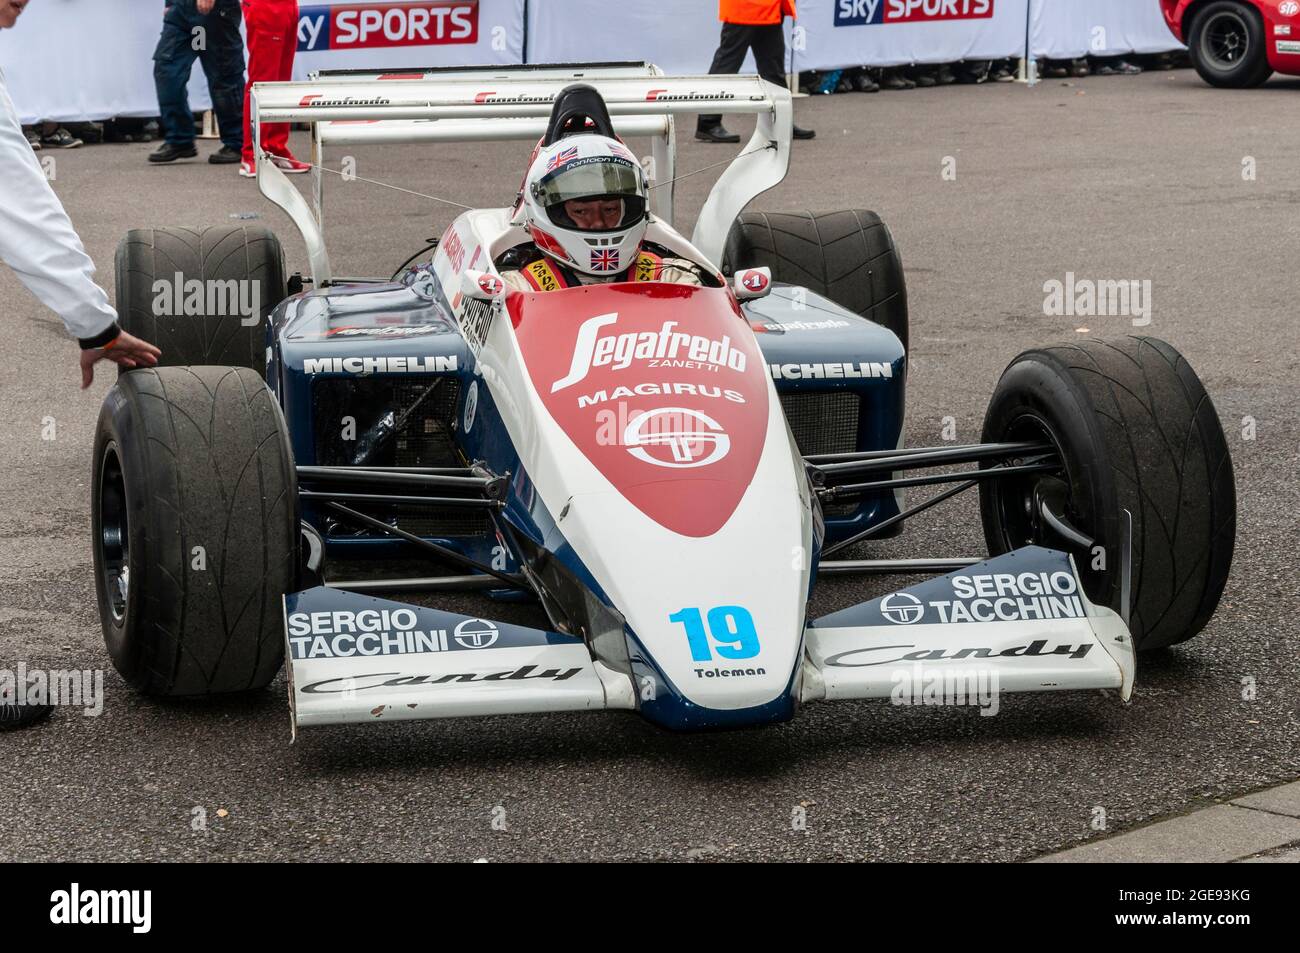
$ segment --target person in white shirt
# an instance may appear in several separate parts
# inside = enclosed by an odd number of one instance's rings
[[[162,352],[156,347],[122,330],[117,323],[117,314],[104,291],[93,279],[95,268],[27,140],[0,71],[0,259],[10,266],[30,292],[58,315],[81,346],[80,366],[83,390],[93,382],[93,364],[105,358],[129,369],[155,365]],[[12,28],[30,0],[0,0],[0,29]]]

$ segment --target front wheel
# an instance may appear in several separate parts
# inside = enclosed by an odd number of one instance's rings
[[[252,369],[202,366],[134,370],[122,376],[106,398],[96,427],[92,492],[92,525],[98,601],[105,640],[115,667],[133,687],[150,695],[177,696],[221,694],[265,687],[279,670],[283,655],[282,598],[296,583],[298,541],[296,473],[281,410],[263,380]]]
[[[1026,441],[1050,446],[1049,457],[1061,463],[1059,470],[982,481],[981,514],[990,554],[997,555],[1030,543],[1073,552],[1087,595],[1094,603],[1120,610],[1125,509],[1132,515],[1130,627],[1138,650],[1161,648],[1188,640],[1204,627],[1219,602],[1228,574],[1235,541],[1235,485],[1231,460],[1216,410],[1195,372],[1173,347],[1158,339],[1131,337],[1112,342],[1090,341],[1026,351],[1013,360],[1001,377],[986,413],[984,442]]]
[[[1259,11],[1250,5],[1236,0],[1217,0],[1198,11],[1188,33],[1188,46],[1192,61],[1199,75],[1208,83],[1216,87],[1243,88],[1259,86],[1273,73],[1267,57],[1265,25]]]

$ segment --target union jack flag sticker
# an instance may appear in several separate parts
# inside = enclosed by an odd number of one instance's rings
[[[617,270],[619,261],[619,253],[617,249],[608,249],[604,250],[593,250],[591,253],[591,268],[596,271],[612,271]]]
[[[574,146],[562,150],[553,156],[548,162],[546,169],[547,172],[552,171],[562,164],[577,158],[578,152],[578,147]]]

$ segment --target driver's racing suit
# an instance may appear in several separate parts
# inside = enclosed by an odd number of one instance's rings
[[[516,270],[502,271],[502,279],[508,287],[525,292],[551,291],[582,285],[630,281],[634,282],[657,281],[697,286],[702,284],[701,269],[688,260],[671,256],[660,246],[644,242],[633,264],[623,271],[606,276],[589,275],[574,271],[536,250],[534,257]]]

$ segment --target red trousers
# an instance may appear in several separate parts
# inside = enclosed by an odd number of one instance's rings
[[[245,92],[244,114],[243,161],[252,165],[254,158],[254,143],[250,120],[249,96],[254,82],[290,81],[296,52],[299,10],[297,0],[242,0],[249,55],[248,82]],[[277,155],[288,156],[289,123],[264,123],[260,125],[262,150]]]

